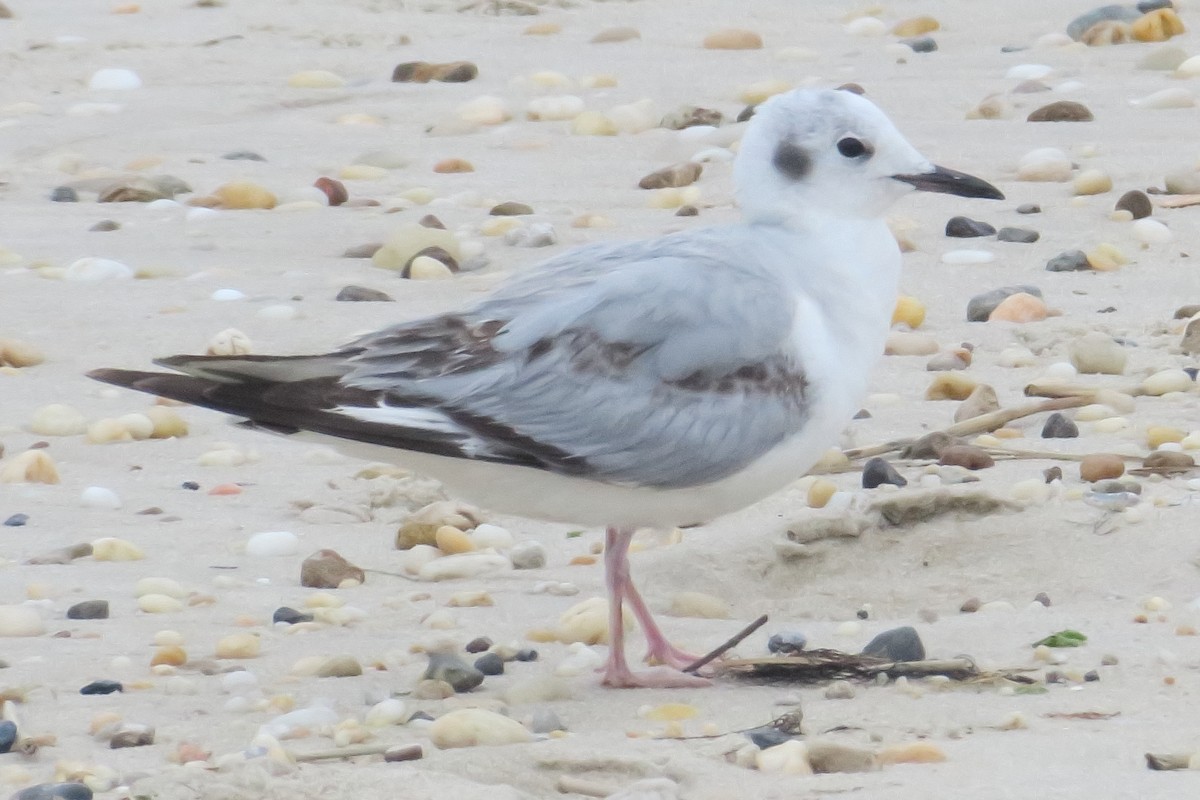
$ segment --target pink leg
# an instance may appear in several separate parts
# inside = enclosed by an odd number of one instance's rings
[[[606,532],[606,545],[604,554],[609,605],[609,627],[610,649],[602,683],[609,686],[624,688],[646,687],[653,688],[692,687],[709,685],[706,679],[680,672],[678,668],[695,660],[670,646],[650,614],[630,578],[627,552],[634,531],[630,528],[610,528]],[[662,654],[665,647],[681,658],[673,659],[682,663],[672,665],[676,669],[656,668],[635,673],[629,669],[624,652],[624,622],[622,608],[624,599],[628,599],[645,630],[652,654],[664,661]]]

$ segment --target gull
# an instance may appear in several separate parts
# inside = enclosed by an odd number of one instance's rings
[[[268,431],[334,443],[353,456],[392,460],[441,480],[451,492],[487,507],[524,516],[606,527],[604,558],[610,642],[602,682],[615,687],[692,686],[707,680],[681,671],[695,658],[668,642],[630,576],[628,549],[636,528],[697,524],[745,507],[799,479],[832,443],[862,401],[873,366],[882,353],[898,291],[901,255],[883,213],[912,190],[1002,200],[999,190],[979,178],[934,165],[913,148],[874,103],[849,91],[808,89],[781,94],[762,104],[747,125],[734,166],[735,193],[744,221],[627,243],[595,243],[553,257],[471,307],[391,326],[317,355],[172,356],[154,362],[176,373],[102,369],[88,373],[95,379],[232,414]],[[652,669],[631,670],[624,650],[625,603],[642,628]]]

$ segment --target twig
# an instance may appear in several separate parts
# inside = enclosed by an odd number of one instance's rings
[[[727,660],[720,665],[725,672],[767,678],[789,678],[795,680],[829,680],[846,677],[870,678],[877,674],[918,676],[943,675],[959,681],[980,676],[981,672],[973,661],[967,658],[899,662],[858,654],[850,654],[832,650],[811,650],[788,656]]]
[[[1076,397],[1085,398],[1088,403],[1095,401],[1097,395],[1102,391],[1109,390],[1134,397],[1146,394],[1141,385],[1128,385],[1124,387],[1098,387],[1079,384],[1057,383],[1047,383],[1035,383],[1027,385],[1024,390],[1025,395],[1032,397],[1037,396],[1051,398],[1057,398]]]
[[[768,616],[763,614],[730,639],[692,663],[683,670],[686,673],[694,673],[721,655],[734,647],[765,624],[768,620]]]
[[[335,748],[298,753],[293,751],[288,751],[289,756],[296,762],[306,762],[371,755],[384,755],[384,761],[400,761],[415,760],[422,757],[423,753],[420,744],[385,744],[377,743]]]

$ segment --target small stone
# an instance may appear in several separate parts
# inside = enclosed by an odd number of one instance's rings
[[[982,603],[979,598],[972,597],[963,602],[960,607],[960,613],[974,613],[978,612],[982,605]]]
[[[955,412],[954,417],[954,422],[960,422],[978,417],[998,411],[1000,407],[996,393],[994,388],[986,384],[979,384],[962,402]]]
[[[567,727],[558,716],[553,709],[545,708],[539,708],[534,711],[529,724],[533,733],[540,734],[547,734],[559,731],[566,731]]]
[[[959,372],[948,372],[937,375],[930,384],[925,393],[925,399],[930,401],[949,400],[963,401],[976,389],[977,382],[964,374]]]
[[[824,508],[832,498],[837,491],[837,485],[832,481],[825,478],[817,478],[809,487],[806,500],[807,504],[810,508]]]
[[[1005,321],[1019,323],[1026,323],[1044,320],[1048,315],[1048,310],[1043,300],[1036,296],[1024,292],[1020,292],[1007,297],[998,304],[988,317],[988,322]]]
[[[1179,63],[1175,69],[1175,77],[1182,78],[1191,78],[1200,76],[1200,56],[1193,56]]]
[[[796,739],[790,739],[772,747],[757,750],[754,755],[753,765],[761,772],[794,775],[813,775],[813,770],[808,758],[807,748],[804,743]],[[882,22],[873,18],[863,18],[872,20],[882,25]]]
[[[504,661],[497,653],[485,653],[474,661],[474,668],[485,676],[492,676],[504,674]]]
[[[326,177],[321,177],[314,183],[314,187],[321,191],[326,196],[329,206],[334,207],[344,204],[349,198],[348,192],[344,184],[340,181]]]
[[[893,35],[900,37],[913,37],[939,30],[941,25],[936,18],[929,16],[918,16],[902,20],[894,25],[891,31]]]
[[[768,638],[767,647],[769,652],[776,655],[793,655],[803,652],[808,642],[806,635],[798,631],[788,631],[773,634]]]
[[[1139,108],[1158,110],[1192,108],[1197,104],[1195,95],[1188,89],[1181,87],[1173,87],[1154,92],[1144,97],[1129,101],[1132,106]]]
[[[225,184],[217,188],[213,194],[221,208],[243,210],[250,209],[273,209],[277,203],[276,196],[264,187],[248,181],[238,181]]]
[[[628,27],[615,27],[602,30],[593,36],[589,41],[592,43],[615,43],[639,39],[641,38],[640,32],[636,28]]]
[[[1172,8],[1159,8],[1143,15],[1132,23],[1131,28],[1133,38],[1141,42],[1161,42],[1181,34],[1186,30],[1182,21]]]
[[[11,752],[13,746],[16,742],[18,737],[18,730],[15,722],[6,719],[0,721],[0,754]]]
[[[994,466],[994,459],[982,448],[972,445],[952,445],[943,449],[937,462],[941,465],[951,465],[960,466],[973,471],[988,468]]]
[[[127,724],[123,725],[115,732],[110,740],[110,749],[119,749],[152,745],[155,740],[155,729],[149,726],[140,724]]]
[[[452,174],[474,172],[475,170],[472,164],[467,160],[460,158],[448,158],[437,162],[433,167],[433,172],[441,174]]]
[[[479,653],[484,652],[493,646],[493,641],[488,637],[482,636],[474,638],[464,646],[464,650],[469,653]]]
[[[151,667],[162,665],[166,665],[174,667],[182,666],[188,662],[188,655],[184,649],[176,645],[170,645],[158,648],[151,659],[150,664]]]
[[[447,253],[440,248],[428,248],[412,258],[410,262],[400,271],[400,277],[415,280],[444,280],[452,278],[459,268],[458,263]]]
[[[893,331],[888,336],[885,346],[885,354],[896,356],[928,356],[937,353],[940,348],[936,338],[927,334],[901,331]]]
[[[1020,293],[1028,294],[1038,298],[1042,297],[1041,290],[1031,285],[1020,285],[1003,287],[972,297],[967,306],[967,320],[973,322],[982,322],[987,321],[990,315],[1001,302],[1010,296]]]
[[[1019,243],[1034,243],[1040,238],[1040,234],[1036,231],[1028,229],[1013,227],[1002,227],[997,234],[997,241],[1001,241]]]
[[[141,560],[145,558],[144,552],[136,545],[126,540],[114,537],[103,537],[92,542],[92,558],[98,561],[112,561],[117,562]]]
[[[86,431],[87,425],[86,419],[82,413],[73,407],[65,404],[50,404],[36,410],[30,420],[28,426],[29,431],[41,436],[70,436],[82,434]],[[0,363],[7,361],[2,352],[0,352]]]
[[[78,692],[82,695],[104,695],[123,692],[124,688],[120,682],[113,680],[97,680],[83,686]]]
[[[443,749],[488,745],[501,745],[530,742],[532,738],[531,733],[515,720],[492,711],[476,708],[464,708],[448,712],[429,725],[428,733],[434,745]]]
[[[971,238],[989,236],[996,233],[996,229],[988,223],[971,219],[963,216],[956,216],[947,221],[945,228],[945,236],[956,238]]]
[[[994,94],[987,97],[967,112],[966,119],[1002,119],[1010,117],[1014,111],[1012,105],[1004,95]]]
[[[1049,260],[1046,265],[1046,270],[1052,272],[1085,271],[1091,269],[1091,265],[1086,254],[1081,249],[1063,252]]]
[[[534,213],[533,208],[526,204],[512,201],[507,201],[494,206],[489,211],[489,215],[496,216],[517,216],[530,215]]]
[[[349,655],[338,655],[329,658],[322,663],[315,673],[316,677],[325,678],[357,677],[363,675],[363,667],[357,659]]]
[[[888,484],[902,487],[907,485],[908,481],[886,460],[879,457],[869,459],[864,466],[862,473],[862,485],[864,489],[873,489],[884,484]]]
[[[1171,46],[1163,46],[1152,49],[1139,60],[1136,66],[1138,70],[1167,71],[1176,70],[1188,57],[1187,51],[1179,47]]]
[[[1080,476],[1082,480],[1091,483],[1098,481],[1120,478],[1125,472],[1124,460],[1120,456],[1109,454],[1088,454],[1080,462]]]
[[[1200,169],[1192,168],[1184,168],[1167,174],[1164,179],[1166,194],[1200,194]]]
[[[393,298],[385,292],[371,288],[354,285],[347,285],[341,289],[335,297],[335,301],[350,302],[394,302]]]
[[[1100,169],[1088,169],[1081,172],[1073,179],[1073,191],[1076,196],[1088,196],[1105,193],[1112,190],[1113,184],[1111,177]]]
[[[1196,465],[1193,457],[1186,453],[1167,450],[1159,450],[1148,455],[1143,461],[1142,467],[1146,469],[1168,471],[1189,470]]]
[[[262,155],[256,152],[247,150],[236,150],[223,154],[221,158],[227,160],[243,160],[264,162],[267,160]]]
[[[1104,333],[1097,331],[1092,331],[1073,340],[1069,346],[1070,363],[1082,374],[1108,374],[1119,375],[1124,373],[1127,358],[1126,349]]]
[[[64,782],[62,783],[46,783],[36,784],[25,788],[12,795],[10,800],[92,800],[94,791],[82,782]]]
[[[1173,233],[1165,224],[1153,219],[1142,219],[1134,222],[1132,226],[1134,235],[1144,247],[1169,243],[1173,240]]]
[[[1172,392],[1187,392],[1195,388],[1195,382],[1193,378],[1187,371],[1180,369],[1169,369],[1157,372],[1146,378],[1141,385],[1142,392],[1151,396],[1160,396]]]
[[[881,36],[887,33],[888,29],[886,24],[881,20],[872,16],[860,16],[851,20],[844,25],[845,32],[852,36],[867,37],[874,37]]]
[[[557,235],[551,223],[534,223],[513,229],[504,234],[505,242],[512,246],[532,248],[549,246],[557,243]]]
[[[947,757],[942,749],[932,742],[924,741],[916,741],[911,743],[892,745],[885,747],[879,751],[876,757],[879,764],[919,763],[938,763],[946,761]]]
[[[30,558],[26,563],[36,565],[61,564],[69,564],[76,559],[92,556],[94,547],[89,543],[82,543],[53,550]]]
[[[530,540],[516,544],[509,553],[510,558],[514,569],[539,569],[545,566],[547,557],[545,548],[538,542]]]
[[[74,188],[67,186],[58,186],[53,189],[49,197],[52,202],[78,202],[78,194]]]
[[[1023,181],[1046,182],[1064,182],[1072,179],[1073,168],[1070,158],[1060,150],[1055,148],[1041,148],[1029,152],[1019,160],[1017,175],[1018,179]]]
[[[895,325],[901,323],[906,324],[911,331],[920,327],[925,320],[926,312],[925,306],[917,298],[905,295],[900,295],[894,308],[891,323]]]
[[[395,82],[403,82],[426,83],[433,81],[452,83],[464,83],[475,79],[478,75],[478,68],[474,63],[467,61],[457,61],[439,64],[419,61],[401,63],[394,68],[391,80]]]
[[[6,527],[22,527],[26,525],[30,518],[28,514],[22,513],[15,513],[6,518],[2,524]]]
[[[142,81],[134,70],[119,68],[105,68],[96,71],[89,80],[88,88],[93,90],[108,91],[123,91],[134,90],[142,87]]]
[[[807,743],[809,761],[815,774],[839,773],[859,773],[872,771],[878,768],[874,752],[868,749],[850,746],[837,742],[810,739]]]
[[[258,635],[248,632],[238,632],[221,638],[216,645],[215,654],[217,659],[246,659],[255,658],[259,655],[261,648],[261,640]]]
[[[345,84],[345,79],[329,70],[307,70],[294,73],[288,77],[287,86],[291,88],[326,89],[342,88]]]
[[[110,232],[120,229],[120,224],[112,220],[101,220],[92,225],[88,230],[92,232]]]
[[[443,681],[451,686],[455,692],[460,693],[471,691],[482,683],[484,678],[484,672],[470,665],[454,654],[431,652],[429,656],[429,663],[422,677],[427,680]]]
[[[362,569],[352,564],[335,551],[330,549],[323,549],[302,561],[300,581],[302,586],[313,588],[337,588],[347,580],[354,580],[361,584],[365,581],[365,574]]]
[[[1029,114],[1026,120],[1032,122],[1092,121],[1094,117],[1089,109],[1081,103],[1062,99],[1039,108]]]
[[[272,622],[290,625],[306,622],[312,622],[314,618],[313,614],[301,612],[287,606],[283,606],[276,609],[273,613]]]
[[[641,179],[638,184],[639,188],[646,189],[659,189],[671,187],[684,187],[693,184],[700,176],[702,172],[702,165],[691,161],[683,162],[652,172]]]
[[[1115,209],[1128,211],[1135,220],[1150,217],[1154,211],[1149,198],[1144,192],[1135,189],[1128,191],[1122,195],[1115,205]]]
[[[63,280],[72,282],[93,283],[130,280],[134,278],[135,272],[132,268],[121,262],[110,259],[86,257],[77,260],[69,265],[63,273]]]
[[[690,105],[686,105],[678,108],[662,117],[659,126],[672,130],[681,130],[699,126],[716,127],[720,126],[724,120],[723,114],[718,110]]]
[[[80,602],[73,605],[67,610],[66,615],[68,619],[80,620],[99,619],[107,619],[109,616],[109,603],[105,600],[90,600]]]
[[[710,34],[704,38],[702,46],[706,49],[729,50],[738,50],[761,49],[763,45],[763,41],[760,35],[752,31],[741,29],[725,29]]]
[[[676,593],[672,596],[668,612],[671,616],[707,619],[728,619],[731,615],[729,605],[725,600],[707,593],[696,591],[683,591]]]
[[[1046,420],[1041,433],[1041,438],[1077,438],[1079,434],[1078,426],[1070,419],[1060,412],[1054,412]]]
[[[834,700],[853,699],[856,694],[853,684],[846,680],[836,680],[827,687],[824,693],[826,699]]]
[[[1190,321],[1185,329],[1184,335],[1180,343],[1180,349],[1186,354],[1195,354],[1200,353],[1200,319]]]
[[[5,605],[0,605],[0,638],[11,637],[22,637],[39,636],[45,633],[45,625],[41,617],[35,609],[27,606]]]
[[[1077,41],[1081,41],[1088,30],[1101,23],[1112,21],[1124,23],[1129,23],[1139,18],[1140,13],[1137,9],[1120,5],[1108,5],[1088,11],[1077,17],[1070,22],[1066,29],[1068,36]]]
[[[1020,205],[1015,209],[1018,214],[1028,215],[1041,213],[1041,207],[1035,203],[1025,203]]]
[[[916,53],[930,53],[935,52],[939,49],[936,40],[930,36],[919,36],[902,39],[900,43],[906,45]]]

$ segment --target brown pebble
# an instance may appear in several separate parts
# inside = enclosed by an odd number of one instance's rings
[[[533,209],[528,205],[523,203],[512,201],[507,201],[496,205],[489,210],[489,214],[493,216],[517,216],[530,215],[534,213]]]
[[[439,218],[432,214],[426,214],[417,223],[423,227],[435,229],[446,230],[446,226]]]
[[[342,257],[347,258],[370,258],[383,246],[382,243],[367,243],[349,247],[343,252]]]
[[[938,459],[945,448],[954,445],[963,444],[962,440],[940,431],[935,431],[918,438],[904,448],[901,452],[901,458],[908,459]]]
[[[689,161],[675,164],[648,174],[640,180],[638,186],[643,189],[657,189],[689,186],[699,178],[702,172],[702,166],[698,163]]]
[[[1061,100],[1049,104],[1036,109],[1028,115],[1027,121],[1036,122],[1089,121],[1094,119],[1092,112],[1084,105],[1075,101]]]
[[[1190,304],[1181,306],[1174,311],[1173,318],[1176,319],[1189,319],[1199,313],[1200,313],[1200,304]]]
[[[960,466],[970,470],[979,470],[994,466],[994,459],[982,448],[972,445],[952,445],[942,450],[938,463],[942,465],[949,465]]]
[[[641,38],[640,33],[636,28],[628,27],[615,27],[600,31],[589,41],[592,43],[614,43],[627,41]]]
[[[478,77],[478,69],[475,64],[467,61],[458,61],[439,64],[418,61],[402,63],[395,67],[392,77],[392,82],[403,82],[426,83],[433,81],[456,83],[468,82]]]
[[[967,399],[976,388],[978,384],[973,379],[958,371],[950,371],[937,374],[931,382],[925,393],[925,399],[930,401],[949,400],[963,401]]]
[[[451,158],[441,160],[434,165],[433,169],[434,173],[445,174],[467,173],[475,171],[473,166],[469,161],[459,158]]]
[[[1143,461],[1143,468],[1166,471],[1185,470],[1195,466],[1195,459],[1188,453],[1164,450],[1158,450],[1148,455]]]
[[[412,264],[419,257],[425,256],[433,259],[445,265],[452,273],[456,273],[460,271],[459,265],[456,259],[446,249],[436,246],[432,246],[423,249],[414,254],[401,269],[400,274],[401,278],[407,278],[411,277]]]
[[[675,216],[682,217],[694,217],[699,215],[699,210],[695,205],[682,205],[675,213]]]
[[[1035,595],[1034,601],[1045,607],[1051,607],[1051,601],[1049,595],[1045,592],[1040,592]]]
[[[1115,209],[1128,211],[1136,220],[1152,216],[1153,208],[1150,199],[1144,192],[1135,189],[1128,191],[1122,195],[1115,205]]]
[[[763,41],[760,35],[752,31],[741,29],[726,29],[707,35],[703,41],[704,49],[734,50],[762,49]]]
[[[109,232],[117,230],[120,228],[120,224],[113,220],[101,220],[93,224],[89,229],[89,231],[96,232]]]
[[[838,85],[837,90],[846,91],[859,95],[865,95],[866,91],[864,87],[857,83],[851,82]]]
[[[1191,320],[1185,328],[1184,335],[1180,343],[1180,349],[1186,354],[1193,354],[1200,353],[1200,320]]]
[[[978,384],[962,402],[956,410],[954,416],[954,421],[959,422],[988,414],[999,410],[1000,406],[995,389],[987,384]]]
[[[354,579],[360,583],[365,582],[365,574],[362,569],[352,564],[334,550],[323,549],[302,561],[300,582],[302,586],[313,588],[336,588],[348,579]]]
[[[339,206],[346,202],[349,198],[348,192],[344,184],[340,181],[326,177],[320,177],[314,182],[314,186],[327,196],[329,206]]]
[[[1084,456],[1080,463],[1080,475],[1081,479],[1090,483],[1095,481],[1118,478],[1125,473],[1125,467],[1123,459],[1117,455],[1101,453]]]
[[[961,613],[975,613],[978,611],[982,604],[981,600],[976,597],[971,597],[962,603],[959,609]]]
[[[1047,485],[1055,480],[1062,480],[1063,476],[1061,467],[1057,466],[1053,466],[1042,471],[1044,481]]]
[[[675,130],[682,130],[690,127],[703,126],[709,126],[716,127],[720,126],[724,118],[723,114],[718,110],[691,105],[684,105],[665,115],[660,122],[660,127]]]

